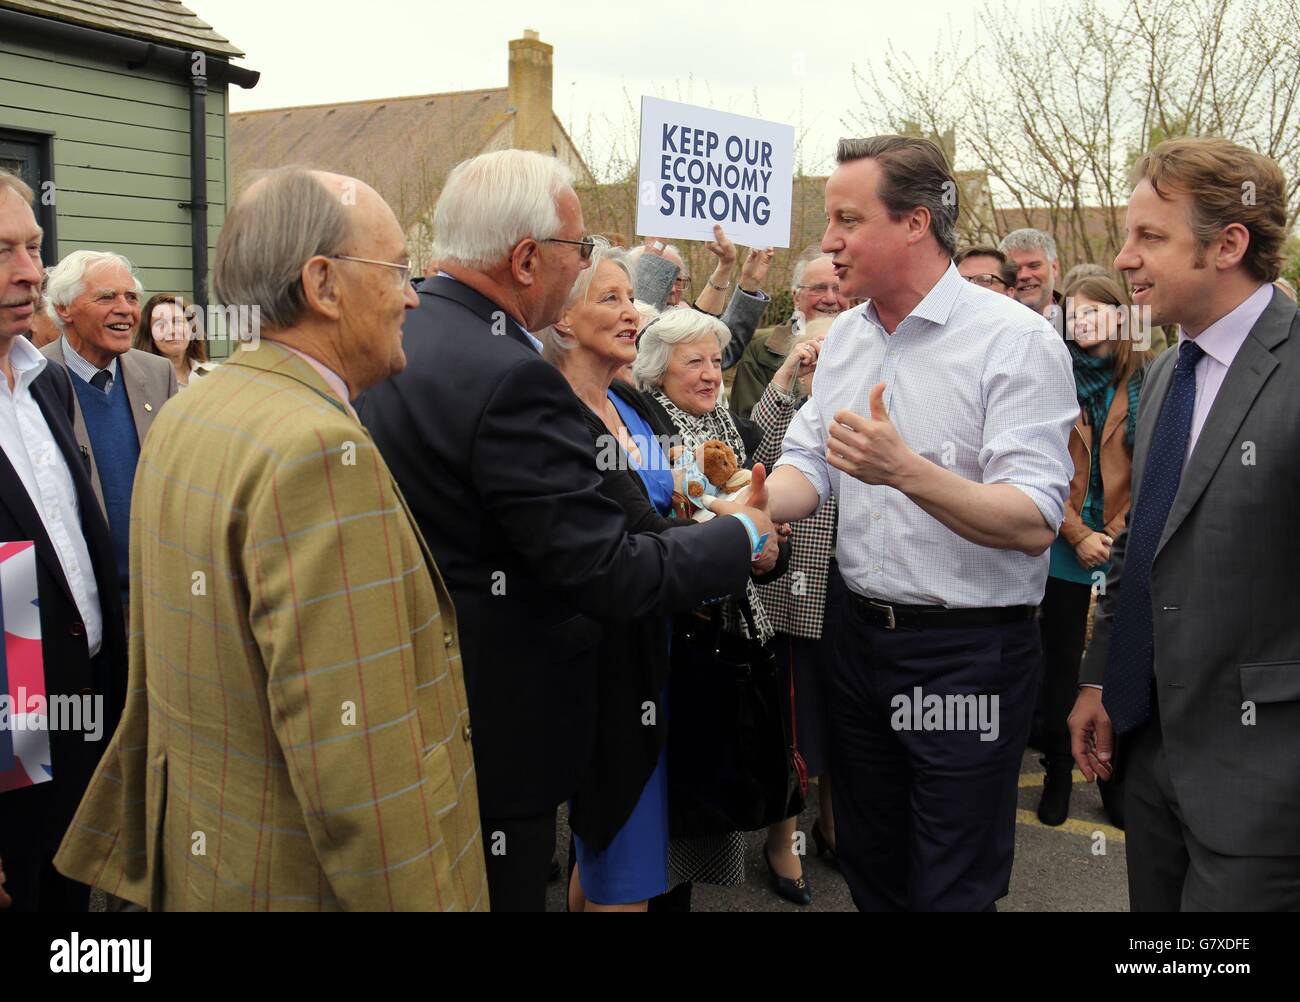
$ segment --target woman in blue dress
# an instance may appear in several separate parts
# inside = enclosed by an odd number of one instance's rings
[[[607,625],[602,638],[595,751],[590,768],[569,807],[576,862],[570,881],[570,911],[637,911],[668,888],[668,807],[665,748],[670,622],[666,617],[639,617],[630,612],[626,622]],[[621,253],[599,240],[590,267],[579,276],[562,319],[544,335],[545,355],[561,370],[584,406],[593,441],[594,462],[603,479],[603,493],[625,510],[628,533],[689,531],[699,523],[669,518],[673,485],[671,463],[646,418],[645,403],[636,390],[614,377],[635,359],[640,317],[634,304],[632,279]],[[713,510],[723,515],[747,510],[724,503]]]

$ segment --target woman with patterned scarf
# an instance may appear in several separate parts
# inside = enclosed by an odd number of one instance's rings
[[[763,433],[755,423],[736,417],[718,403],[722,382],[722,356],[731,336],[726,326],[716,319],[694,310],[668,311],[644,327],[632,373],[647,405],[651,423],[658,433],[672,436],[690,453],[702,442],[717,439],[729,444],[742,467],[752,468],[755,456],[763,446]],[[671,839],[669,850],[670,878],[673,885],[680,885],[680,893],[669,895],[674,901],[663,910],[689,909],[689,883],[697,881],[733,887],[743,882],[746,839],[742,832],[713,838]],[[746,588],[760,643],[766,644],[775,633],[752,580]],[[744,636],[751,636],[737,603],[730,599],[723,604],[723,628]],[[783,574],[788,548],[768,579]]]
[[[1044,666],[1042,707],[1045,780],[1037,815],[1045,825],[1060,826],[1068,816],[1072,777],[1072,757],[1066,720],[1074,703],[1093,587],[1105,583],[1113,542],[1125,526],[1130,506],[1131,465],[1139,397],[1149,353],[1147,344],[1138,344],[1134,310],[1120,284],[1107,276],[1089,276],[1078,279],[1065,291],[1067,307],[1067,346],[1071,354],[1080,412],[1068,443],[1075,468],[1063,524],[1051,551],[1050,571],[1040,613]]]

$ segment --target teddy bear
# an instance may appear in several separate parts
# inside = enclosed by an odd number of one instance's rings
[[[724,441],[714,439],[700,443],[688,463],[679,450],[673,453],[675,488],[673,498],[673,507],[679,518],[696,517],[696,512],[708,508],[712,498],[728,498],[751,483],[751,472],[740,467],[735,451]]]

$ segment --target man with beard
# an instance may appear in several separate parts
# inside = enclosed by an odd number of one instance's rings
[[[1051,235],[1036,229],[1024,228],[1013,231],[1004,238],[999,248],[1017,268],[1015,296],[1018,301],[1045,317],[1060,335],[1064,330],[1064,314],[1060,295],[1056,290],[1061,274],[1055,241]]]

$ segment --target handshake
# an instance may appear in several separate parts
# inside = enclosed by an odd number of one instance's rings
[[[672,447],[668,453],[673,465],[674,487],[672,499],[673,512],[677,518],[705,521],[717,516],[737,515],[747,517],[752,523],[764,546],[753,561],[755,574],[765,574],[771,571],[778,559],[780,541],[792,535],[788,523],[774,524],[767,509],[766,470],[761,463],[748,470],[741,467],[732,448],[720,439],[712,439],[699,444],[693,452],[688,452],[680,445]]]
[[[753,566],[755,574],[767,574],[774,568],[778,559],[780,542],[790,536],[792,531],[788,523],[773,523],[768,513],[768,497],[766,487],[766,470],[762,463],[757,463],[753,468],[748,493],[743,492],[733,500],[714,499],[709,506],[711,511],[719,515],[742,514],[750,517],[760,536],[766,534],[767,540],[765,547]]]

